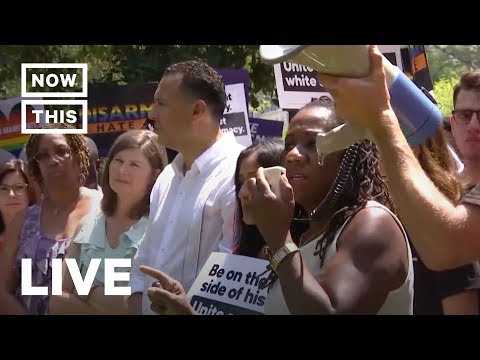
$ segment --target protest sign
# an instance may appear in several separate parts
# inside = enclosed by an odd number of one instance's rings
[[[218,68],[216,69],[222,77],[225,86],[236,84],[244,84],[245,99],[247,110],[249,105],[250,81],[249,73],[246,69],[240,68],[241,69],[223,68]]]
[[[331,95],[319,82],[317,78],[317,71],[307,66],[286,62],[274,65],[274,71],[279,104],[280,108],[285,109],[300,109],[305,105],[316,99],[323,98],[327,98],[331,99]],[[403,71],[402,59],[400,51],[400,45],[379,45],[379,49],[387,59]]]
[[[205,315],[259,315],[264,314],[264,305],[268,290],[265,286],[269,274],[268,261],[251,257],[217,252],[213,252],[206,262],[187,295],[190,303],[198,314]]]
[[[252,144],[248,114],[246,102],[244,84],[242,83],[238,83],[225,86],[226,98],[226,107],[222,118],[220,122],[220,126],[223,132],[233,132],[238,143],[239,143],[247,147]]]
[[[250,127],[252,142],[267,138],[278,137],[282,137],[283,133],[284,125],[284,121],[263,119],[259,118],[249,118],[250,123]]]
[[[31,98],[15,97],[0,101],[0,149],[6,150],[16,157],[19,155],[29,136],[21,133],[21,106],[22,100],[26,100]],[[29,128],[37,128],[44,124],[44,118],[40,117],[39,123],[36,123],[36,117],[32,110],[44,110],[44,105],[30,105],[26,107],[26,126]]]

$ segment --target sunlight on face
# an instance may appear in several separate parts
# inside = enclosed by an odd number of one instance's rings
[[[112,190],[120,197],[128,197],[137,199],[139,201],[144,197],[152,180],[152,168],[140,149],[136,148],[134,149],[128,149],[121,151],[114,156],[109,166],[109,183]]]

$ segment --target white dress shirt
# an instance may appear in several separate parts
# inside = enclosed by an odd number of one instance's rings
[[[144,239],[133,263],[130,277],[132,293],[143,292],[142,314],[154,314],[150,308],[151,303],[148,297],[148,288],[156,280],[140,272],[137,266],[146,265],[159,269],[182,283],[187,292],[211,253],[215,251],[232,252],[234,244],[233,230],[236,202],[234,176],[238,155],[244,147],[236,142],[233,134],[224,134],[219,140],[196,159],[189,170],[183,175],[183,158],[180,153],[161,173],[152,189],[149,221]]]

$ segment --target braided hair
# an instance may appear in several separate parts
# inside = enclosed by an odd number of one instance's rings
[[[376,201],[388,207],[394,212],[394,205],[379,167],[379,150],[375,143],[368,139],[350,146],[344,153],[341,164],[335,180],[329,191],[322,202],[310,215],[310,220],[314,220],[327,217],[331,217],[324,234],[317,242],[315,254],[320,257],[321,267],[324,263],[326,251],[333,241],[338,230],[345,222],[366,206],[368,201]],[[337,116],[334,110],[333,103],[323,100],[316,100],[306,105],[302,110],[310,108],[325,108],[329,110],[326,117],[323,121],[332,129],[345,122]]]
[[[367,202],[374,200],[394,210],[394,206],[384,179],[379,170],[379,152],[377,146],[369,140],[366,140],[349,147],[343,157],[342,164],[338,173],[336,179],[324,201],[312,214],[312,219],[327,216],[331,216],[324,235],[317,243],[315,255],[319,255],[322,266],[325,259],[326,251],[333,241],[337,231],[346,221],[366,206]]]
[[[378,147],[371,140],[365,140],[350,146],[344,153],[341,164],[335,180],[329,191],[319,206],[312,212],[307,220],[312,221],[323,218],[331,217],[323,236],[317,242],[314,255],[320,257],[321,267],[324,263],[326,251],[332,243],[339,228],[350,218],[366,206],[368,201],[376,201],[388,207],[394,212],[394,205],[389,193],[388,188],[379,168],[379,154]],[[302,110],[309,108],[329,108],[331,111],[325,120],[331,128],[341,125],[343,121],[336,116],[331,104],[316,100],[306,105]],[[278,276],[271,270],[266,286],[271,287]],[[292,220],[301,222],[306,219],[297,219]]]

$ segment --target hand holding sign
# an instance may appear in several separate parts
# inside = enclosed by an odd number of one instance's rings
[[[153,268],[142,265],[139,267],[140,271],[152,277],[157,279],[148,290],[148,296],[152,303],[151,310],[161,315],[192,315],[196,314],[192,307],[190,305],[183,287],[180,283],[163,272]]]

